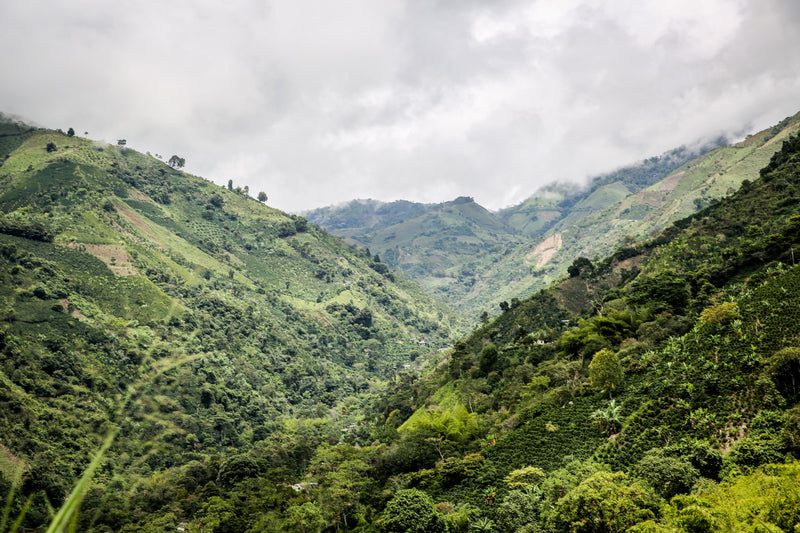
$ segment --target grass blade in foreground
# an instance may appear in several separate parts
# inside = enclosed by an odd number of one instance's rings
[[[104,457],[106,452],[111,445],[118,432],[118,428],[110,431],[103,444],[62,506],[52,521],[46,533],[61,533],[66,530],[71,520],[77,512],[84,497],[87,488],[96,470],[100,465]]]

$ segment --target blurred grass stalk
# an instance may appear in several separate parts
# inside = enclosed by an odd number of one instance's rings
[[[14,475],[11,481],[11,485],[2,517],[0,520],[0,533],[5,532],[8,520],[16,491],[21,486],[24,469],[21,464],[14,470]],[[14,533],[18,530],[32,502],[33,494],[27,498],[19,517],[8,531]]]
[[[55,515],[45,533],[72,533],[76,530],[78,511],[88,489],[95,472],[102,463],[107,452],[120,430],[120,426],[115,426],[107,435],[102,445],[61,507]],[[16,491],[21,485],[21,481],[24,468],[20,466],[15,473],[0,524],[0,533],[16,533],[20,526],[31,504],[33,495],[28,497],[19,516],[10,529],[5,529],[10,513]],[[150,382],[157,376],[184,364],[201,358],[203,354],[197,354],[174,361],[169,361],[159,366],[153,366],[151,375],[146,379],[141,380],[134,386],[129,386],[125,399],[121,402],[118,416],[121,416],[137,392],[141,390],[145,383]]]
[[[85,471],[51,522],[45,533],[62,533],[67,530],[68,525],[70,532],[74,532],[77,524],[77,514],[83,499],[96,470],[101,464],[107,451],[113,442],[119,430],[118,426],[109,432],[102,445]]]

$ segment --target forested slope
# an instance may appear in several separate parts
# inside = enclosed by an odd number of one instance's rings
[[[6,215],[6,255],[5,279],[21,279],[20,289],[3,294],[11,311],[4,330],[4,413],[15,431],[1,449],[5,494],[15,465],[24,464],[24,481],[12,500],[11,517],[22,513],[25,497],[58,499],[72,479],[58,472],[81,470],[88,450],[118,421],[120,432],[77,517],[80,531],[366,531],[394,532],[795,531],[800,521],[799,467],[794,459],[800,451],[800,268],[795,265],[795,248],[800,246],[800,135],[789,138],[755,179],[746,181],[729,197],[675,223],[649,240],[629,243],[604,259],[575,258],[567,276],[528,298],[502,302],[499,317],[486,318],[421,374],[399,370],[380,399],[370,399],[358,388],[338,402],[313,404],[315,392],[283,400],[296,418],[254,421],[298,373],[287,366],[279,373],[256,367],[255,346],[225,331],[223,339],[254,366],[226,368],[221,347],[211,354],[190,349],[199,330],[211,340],[236,319],[195,318],[190,329],[171,322],[174,316],[188,323],[190,298],[164,281],[142,282],[142,289],[165,295],[152,313],[171,312],[169,318],[142,325],[123,317],[124,301],[115,320],[96,302],[97,312],[78,297],[100,303],[104,282],[72,289],[84,279],[54,259],[38,265],[33,262],[67,233],[47,217],[22,224],[18,215]],[[40,313],[54,313],[81,324],[81,334],[49,336],[47,328],[60,321],[47,314],[21,344],[28,303]],[[265,404],[255,404],[241,392],[252,376],[269,376],[257,385]],[[312,347],[295,340],[293,357],[300,361]],[[286,316],[274,318],[275,330],[293,331]],[[358,272],[379,280],[391,274],[369,268]],[[38,502],[25,520],[45,520]],[[139,342],[140,366],[125,361]],[[233,303],[261,293],[242,288]],[[297,340],[312,331],[310,322],[303,322]],[[101,328],[110,338],[84,340]],[[63,277],[47,283],[46,267]],[[41,443],[48,439],[62,444],[48,451]],[[73,413],[67,423],[57,422],[60,412]],[[356,361],[343,379],[359,375]],[[335,378],[335,359],[323,366]],[[75,247],[62,246],[58,253],[77,254]],[[81,316],[68,314],[72,300]],[[325,308],[331,322],[338,307]],[[95,265],[91,253],[77,256]],[[175,351],[162,356],[164,344]]]
[[[354,441],[362,430],[363,404],[401,368],[414,365],[418,357],[447,344],[460,326],[457,317],[414,284],[395,276],[383,263],[299,218],[262,205],[237,187],[227,190],[130,149],[6,121],[0,132],[0,361],[0,487],[5,495],[16,471],[23,479],[13,510],[20,511],[25,498],[33,498],[24,523],[28,528],[47,520],[47,507],[58,506],[111,427],[119,427],[119,434],[98,479],[129,491],[138,483],[151,483],[164,469],[202,460],[217,464],[231,453],[270,447],[270,461],[291,471],[307,463],[319,441],[342,438],[343,427]],[[103,519],[115,530],[122,526],[114,510]]]
[[[179,488],[168,491],[171,502],[138,523],[143,531],[170,520],[214,525],[213,531],[578,531],[792,531],[800,521],[796,455],[800,450],[800,314],[800,269],[793,264],[794,248],[800,245],[800,137],[792,137],[757,178],[729,198],[675,223],[655,238],[622,248],[603,261],[576,260],[570,276],[528,298],[503,305],[503,312],[454,345],[434,370],[422,379],[400,374],[391,393],[375,404],[369,446],[341,442],[321,445],[294,492],[281,489],[261,454],[261,471],[240,471],[243,479],[197,506]],[[188,472],[178,468],[169,474],[169,487]]]
[[[794,266],[794,250],[800,242],[800,136],[787,141],[754,183],[748,181],[731,197],[671,226],[656,238],[623,249],[601,261],[575,261],[570,277],[526,300],[504,306],[506,311],[458,344],[432,377],[416,386],[426,400],[416,403],[401,389],[382,406],[387,426],[413,412],[398,428],[397,449],[413,441],[431,447],[425,468],[397,475],[408,488],[422,489],[435,501],[450,501],[455,514],[471,509],[499,531],[622,531],[641,522],[639,531],[757,531],[767,523],[788,532],[800,522],[797,464],[747,475],[751,468],[792,459],[800,450],[800,318],[795,307],[800,298],[800,269]],[[765,493],[745,489],[748,483],[758,484]]]

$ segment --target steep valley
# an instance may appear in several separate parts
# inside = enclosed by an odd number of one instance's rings
[[[251,198],[245,188],[217,186],[148,154],[10,120],[0,122],[0,500],[5,502],[0,531],[167,532],[563,532],[796,531],[800,524],[800,349],[800,268],[794,262],[800,240],[800,138],[796,116],[737,145],[718,147],[686,162],[650,161],[647,178],[629,169],[601,178],[587,191],[552,189],[512,210],[492,214],[467,197],[434,206],[356,202],[324,219],[358,247],[333,236],[302,216],[285,214]],[[475,320],[465,319],[442,302],[456,298]],[[477,317],[493,301],[497,309]]]

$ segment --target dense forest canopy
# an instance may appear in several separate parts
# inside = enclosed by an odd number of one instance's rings
[[[0,498],[6,503],[0,530],[45,530],[65,499],[77,530],[93,532],[420,531],[567,531],[796,531],[800,523],[800,368],[800,270],[795,265],[795,249],[800,243],[800,136],[789,136],[759,174],[725,198],[675,222],[651,238],[628,242],[606,257],[575,256],[564,276],[528,297],[501,302],[498,316],[485,315],[466,337],[456,314],[387,267],[382,258],[343,243],[304,219],[275,211],[233,187],[221,188],[130,149],[9,123],[0,132],[0,428]]]

